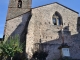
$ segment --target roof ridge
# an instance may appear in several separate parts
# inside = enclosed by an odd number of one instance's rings
[[[45,6],[56,3],[72,11],[79,14],[78,12],[72,9],[61,4],[57,2],[52,2],[54,3],[51,3],[39,6],[32,8],[33,9]]]

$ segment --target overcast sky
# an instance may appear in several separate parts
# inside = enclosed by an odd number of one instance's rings
[[[32,0],[32,7],[35,7],[47,4],[55,2],[57,2],[72,9],[80,13],[80,0]],[[1,0],[0,3],[0,38],[3,37],[4,29],[4,27],[6,19],[7,12],[8,8],[9,0]],[[79,15],[80,15],[80,14],[79,13]]]

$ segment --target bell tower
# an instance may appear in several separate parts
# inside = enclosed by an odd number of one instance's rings
[[[7,20],[9,20],[14,18],[27,12],[30,11],[31,7],[31,4],[32,0],[10,0],[8,9]]]
[[[10,0],[9,3],[7,16],[5,25],[4,34],[4,39],[5,41],[11,36],[17,35],[22,36],[23,34],[23,38],[25,36],[26,32],[26,30],[27,26],[25,25],[28,25],[29,18],[31,15],[31,6],[32,0]],[[19,38],[22,39],[22,37]]]

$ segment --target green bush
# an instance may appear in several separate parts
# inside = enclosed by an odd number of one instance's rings
[[[14,36],[16,37],[10,37],[10,39],[4,43],[0,44],[0,50],[1,50],[0,54],[4,56],[5,57],[15,57],[13,56],[17,53],[22,53],[23,51],[22,52],[23,48],[23,44],[21,44],[18,36]]]

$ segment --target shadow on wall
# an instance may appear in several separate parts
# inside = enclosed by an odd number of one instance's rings
[[[24,14],[23,15],[21,20],[23,21],[17,26],[16,27],[16,28],[11,34],[8,38],[9,41],[11,35],[12,36],[14,37],[15,35],[19,35],[21,43],[22,41],[23,43],[26,39],[26,35],[28,30],[28,26],[31,16],[31,12],[28,12]]]
[[[22,21],[17,27],[11,34],[10,36],[12,36],[19,35],[20,37],[20,41],[23,42],[26,40],[26,36],[27,32],[28,28],[27,30],[29,22],[31,17],[31,13],[29,12],[24,14],[23,13],[22,20]],[[10,38],[9,36],[8,40]]]
[[[62,36],[61,31],[58,31],[59,38],[54,40],[46,41],[48,42],[43,43],[39,42],[41,43],[36,43],[36,45],[39,45],[39,49],[35,52],[33,54],[32,60],[36,60],[34,59],[41,60],[47,60],[45,59],[50,60],[51,59],[52,60],[58,58],[60,58],[60,50],[59,52],[58,48],[62,43]],[[66,26],[63,31],[64,31],[64,37],[67,35],[71,36],[70,35],[69,26]],[[40,55],[41,53],[43,57],[41,57]],[[66,28],[67,31],[65,31]],[[41,41],[42,41],[42,40],[41,39]],[[36,54],[36,52],[37,52],[37,53]],[[43,54],[43,52],[44,52],[44,53]],[[43,56],[43,55],[44,55],[45,56]],[[39,57],[40,57],[40,58],[39,59]],[[49,57],[50,57],[50,58],[49,59]]]
[[[62,38],[61,34],[62,36],[61,31],[58,31],[59,38],[54,40],[53,39],[44,43],[36,43],[36,45],[40,45],[39,46],[41,50],[42,51],[37,52],[36,55],[38,53],[40,57],[40,55],[44,55],[46,57],[44,58],[45,57],[41,58],[45,60],[45,59],[48,60],[52,59],[50,60],[54,59],[58,58],[56,59],[60,58],[60,50],[59,52],[58,48],[62,43]],[[80,59],[80,34],[79,33],[74,35],[71,35],[71,32],[69,30],[69,26],[67,26],[63,28],[64,36],[64,42],[68,44],[70,47],[70,54],[72,58],[77,59],[75,58]],[[10,36],[15,36],[17,34],[21,35],[20,36],[20,40],[22,44],[24,41],[26,46],[26,36],[28,29],[27,30],[29,22],[31,17],[31,13],[29,13],[31,12],[27,13],[29,16],[29,18],[25,20],[27,21],[25,23],[24,20],[25,17],[28,18],[25,16],[25,14],[23,15],[22,20],[22,21],[12,33]],[[80,20],[78,20],[77,23],[77,29],[78,33],[80,30],[80,26],[78,24]],[[35,52],[33,55],[33,59],[35,57],[36,59]],[[24,53],[23,56],[26,56],[24,55],[25,53],[25,45],[23,51],[24,49]],[[20,60],[21,60],[20,56],[19,59]],[[37,58],[37,59],[42,60],[38,58]],[[8,40],[10,38],[9,36]]]
[[[63,38],[62,38],[62,34],[61,31],[58,31],[59,38],[54,40],[53,39],[44,43],[42,43],[40,42],[40,43],[36,43],[36,45],[39,45],[39,50],[34,53],[33,54],[32,60],[38,59],[38,60],[53,60],[53,59],[59,59],[61,57],[60,51],[58,48],[62,44],[63,41],[61,40],[64,39],[64,43],[67,43],[70,46],[70,55],[72,59],[80,59],[80,33],[79,33],[80,30],[79,30],[80,26],[78,26],[78,24],[80,20],[77,21],[77,29],[76,30],[78,31],[78,34],[71,35],[72,31],[69,31],[69,26],[67,26],[63,28]],[[43,51],[43,52],[46,52],[45,57],[41,59],[38,58],[38,56],[41,56],[39,55],[39,52]],[[43,53],[42,55],[44,55]],[[41,41],[43,41],[41,40]],[[36,53],[36,52],[38,52]],[[35,56],[36,55],[36,56]],[[35,56],[35,57],[34,56]]]
[[[77,30],[80,34],[80,17],[78,17],[77,24]]]
[[[31,16],[31,11],[28,12],[22,15],[22,20],[21,18],[22,22],[17,26],[16,27],[16,28],[11,34],[8,38],[7,40],[11,39],[9,38],[11,37],[15,37],[17,34],[20,38],[20,43],[24,43],[23,52],[23,54],[19,55],[19,53],[15,60],[17,59],[18,60],[22,60],[26,57],[25,54],[26,42],[26,35],[28,30],[28,26]],[[5,36],[4,37],[5,39]]]

